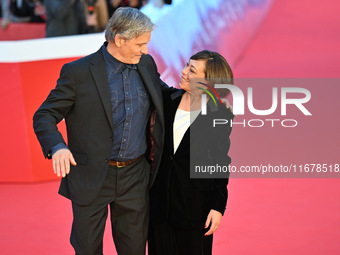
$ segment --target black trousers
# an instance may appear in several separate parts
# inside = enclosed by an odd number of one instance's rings
[[[103,255],[103,237],[105,225],[108,214],[108,206],[110,206],[112,233],[118,255],[144,255],[145,251],[148,232],[149,216],[149,188],[148,190],[150,171],[150,166],[144,156],[142,158],[125,167],[119,168],[115,166],[109,166],[106,178],[99,194],[93,203],[87,206],[82,206],[72,203],[73,215],[73,221],[70,241],[77,255]]]
[[[151,222],[150,225],[148,245],[148,254],[151,255],[211,255],[212,251],[213,235],[205,236],[203,235],[209,230],[202,228],[203,229],[196,228],[198,229],[189,228],[185,229],[177,228],[172,225],[168,222],[162,223],[155,223]]]

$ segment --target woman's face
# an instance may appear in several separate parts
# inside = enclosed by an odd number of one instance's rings
[[[205,71],[206,61],[204,60],[194,60],[190,59],[186,66],[182,71],[181,73],[182,73],[181,79],[179,84],[180,88],[185,90],[186,91],[190,91],[190,80],[194,79],[198,79],[200,78],[203,80],[205,77]],[[191,86],[195,85],[192,82]]]

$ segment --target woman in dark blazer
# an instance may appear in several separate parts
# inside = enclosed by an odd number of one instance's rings
[[[187,65],[182,71],[182,77],[179,85],[181,89],[177,90],[171,89],[163,91],[165,126],[165,141],[163,154],[158,174],[150,192],[150,200],[151,212],[148,250],[150,255],[174,255],[178,254],[193,255],[212,254],[212,234],[217,230],[225,210],[228,194],[227,187],[229,174],[225,172],[220,173],[217,178],[206,171],[208,166],[219,166],[225,170],[230,164],[230,159],[227,154],[229,150],[231,128],[230,124],[213,126],[213,119],[233,120],[233,113],[218,101],[218,97],[207,101],[205,114],[201,111],[202,99],[202,92],[209,90],[211,95],[218,93],[221,97],[226,96],[229,91],[225,90],[212,89],[214,83],[231,83],[233,76],[232,71],[227,62],[220,54],[205,50],[193,55]],[[207,98],[211,98],[208,92]]]

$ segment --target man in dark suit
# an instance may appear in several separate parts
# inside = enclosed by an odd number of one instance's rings
[[[144,254],[148,231],[149,209],[148,189],[154,180],[162,152],[164,123],[161,89],[161,82],[154,60],[148,54],[147,47],[154,25],[147,16],[133,8],[119,8],[108,22],[105,34],[106,43],[95,53],[63,66],[57,85],[34,115],[34,128],[45,157],[52,158],[54,172],[62,178],[59,193],[71,200],[74,217],[71,234],[71,242],[77,254],[102,254],[104,229],[109,204],[113,236],[118,254],[136,255]],[[65,117],[68,139],[67,146],[57,128],[57,124]]]

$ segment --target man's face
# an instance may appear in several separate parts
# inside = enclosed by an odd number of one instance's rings
[[[147,44],[150,41],[151,37],[151,32],[146,32],[140,36],[135,38],[128,40],[121,38],[119,43],[117,59],[126,64],[135,64],[139,63],[141,56],[148,53]]]

